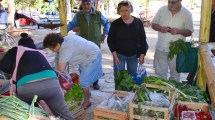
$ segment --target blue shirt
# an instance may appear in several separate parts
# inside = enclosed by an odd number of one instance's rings
[[[107,20],[101,13],[101,24],[104,26],[103,31],[103,35],[107,35],[109,31],[110,25],[109,20],[108,22],[108,18]],[[69,22],[67,26],[67,32],[68,32],[74,28],[78,26],[78,22],[76,14],[73,19],[71,19],[73,20]],[[90,14],[88,14],[84,13],[85,16],[89,24],[91,14],[93,14],[93,11],[92,8]]]

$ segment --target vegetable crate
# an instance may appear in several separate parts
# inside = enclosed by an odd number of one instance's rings
[[[128,120],[128,112],[117,111],[115,110],[111,110],[107,108],[102,107],[102,103],[103,105],[106,101],[106,100],[104,101],[97,106],[94,110],[94,120],[112,119],[117,120]],[[115,94],[119,96],[121,98],[123,98],[129,95],[133,96],[129,99],[129,103],[130,102],[133,100],[135,93],[128,92],[122,91],[114,91],[112,95],[108,98],[110,98]]]
[[[73,118],[74,116],[75,120],[84,120],[84,108],[80,106],[81,107],[77,108],[76,109],[73,113]]]
[[[169,101],[170,99],[170,103],[169,107],[166,108],[162,107],[151,106],[143,105],[139,105],[134,103],[134,101],[130,103],[129,104],[129,119],[131,120],[135,120],[133,119],[138,120],[171,120],[172,117],[173,119],[173,109],[177,95],[177,91],[176,93],[175,89],[168,87],[164,86],[160,86],[151,84],[142,84],[142,86],[146,86],[144,87],[151,89],[156,89],[161,90],[168,91],[169,95],[168,96]],[[135,114],[134,110],[140,108],[142,110],[147,110],[155,112],[160,112],[164,114],[162,118],[149,117],[144,115],[139,115]],[[137,96],[137,94],[135,94],[135,96],[133,100],[135,100]]]
[[[199,103],[185,102],[177,102],[175,105],[175,107],[176,111],[174,111],[178,114],[177,115],[175,119],[177,120],[181,120],[179,118],[179,105],[185,105],[190,109],[195,110],[193,111],[197,110],[201,110],[205,112],[209,112],[209,108],[207,103]]]

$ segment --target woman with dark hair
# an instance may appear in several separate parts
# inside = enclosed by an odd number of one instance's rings
[[[114,63],[114,72],[125,69],[125,64],[127,64],[127,69],[130,75],[136,73],[138,61],[141,64],[145,63],[144,62],[144,58],[146,54],[148,47],[146,40],[146,37],[144,28],[142,23],[141,20],[131,15],[132,11],[133,13],[133,8],[129,1],[121,1],[118,5],[117,12],[121,17],[115,20],[112,24],[110,28],[108,36],[107,41],[109,48],[113,55]]]
[[[34,96],[34,95],[38,95],[38,100],[44,100],[55,115],[67,120],[74,120],[64,99],[63,93],[61,87],[60,87],[58,79],[55,72],[51,67],[46,59],[44,55],[41,51],[35,50],[35,46],[33,40],[26,33],[22,33],[21,36],[22,38],[18,41],[19,46],[11,48],[6,54],[3,59],[0,63],[0,69],[5,72],[11,74],[12,74],[12,76],[10,80],[10,85],[13,89],[12,94],[16,94],[18,98],[28,103],[30,105]]]
[[[97,80],[103,75],[101,62],[102,58],[101,51],[99,48],[96,44],[81,37],[76,35],[71,34],[64,37],[63,37],[59,34],[53,33],[49,33],[45,38],[43,42],[44,48],[48,48],[54,52],[57,52],[59,56],[58,58],[59,58],[57,62],[57,70],[60,71],[64,71],[66,67],[66,66],[68,62],[71,66],[79,66],[80,75],[79,78],[79,84],[82,86],[85,97],[82,106],[86,109],[91,106],[90,97],[89,87]]]
[[[21,33],[21,38],[18,42],[18,45],[31,48],[34,49],[36,49],[36,45],[34,43],[33,39],[30,38],[32,37],[29,37],[27,33]]]

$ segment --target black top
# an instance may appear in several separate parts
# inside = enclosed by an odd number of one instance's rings
[[[46,59],[40,52],[36,51],[25,51],[20,59],[19,64],[17,70],[17,77],[16,75],[17,80],[18,80],[23,77],[27,75],[29,75],[35,73],[40,72],[44,70],[53,70]],[[15,67],[16,59],[17,47],[14,47],[8,51],[0,63],[0,68],[3,72],[11,74],[13,73]]]
[[[129,57],[130,56],[137,54],[139,57],[139,54],[146,54],[148,47],[148,45],[146,41],[146,36],[144,28],[142,23],[140,19],[134,17],[134,21],[132,23],[128,24],[124,23],[124,21],[120,18],[114,21],[111,25],[108,36],[107,41],[110,51],[112,52],[116,51],[118,53]]]
[[[209,42],[215,42],[215,11],[212,11],[211,18],[211,22],[210,31]]]

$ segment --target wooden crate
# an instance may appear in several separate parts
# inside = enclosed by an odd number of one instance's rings
[[[80,106],[80,107],[76,109],[73,113],[73,118],[74,116],[75,120],[84,120],[84,108]]]
[[[175,89],[169,87],[163,86],[154,85],[150,84],[141,84],[144,86],[148,88],[155,88],[160,90],[164,90],[169,92],[169,96],[168,97],[170,101],[170,106],[167,108],[158,107],[152,106],[141,105],[139,106],[133,102],[129,103],[129,119],[131,120],[135,119],[136,120],[170,120],[172,117],[172,113],[174,112],[171,112],[173,109],[175,102],[175,100],[177,96],[177,91],[176,93]],[[136,109],[140,107],[142,109],[154,111],[163,112],[164,114],[164,118],[155,118],[146,116],[134,115],[134,109]],[[135,96],[136,98],[136,95]]]
[[[102,120],[102,118],[107,118],[119,120],[128,120],[128,112],[124,112],[112,110],[110,110],[106,108],[102,108],[101,105],[105,102],[107,101],[104,101],[98,105],[94,110],[94,120]],[[110,98],[115,94],[122,98],[128,96],[130,93],[132,97],[131,96],[130,101],[132,101],[134,97],[135,93],[133,93],[122,91],[114,91],[112,95],[108,98]]]
[[[190,109],[195,110],[193,111],[197,110],[201,110],[205,112],[209,112],[209,108],[207,103],[199,103],[185,102],[177,102],[175,105],[175,109],[177,109],[177,113],[178,113],[176,118],[174,119],[179,120],[179,110],[178,106],[181,105],[185,105]]]

